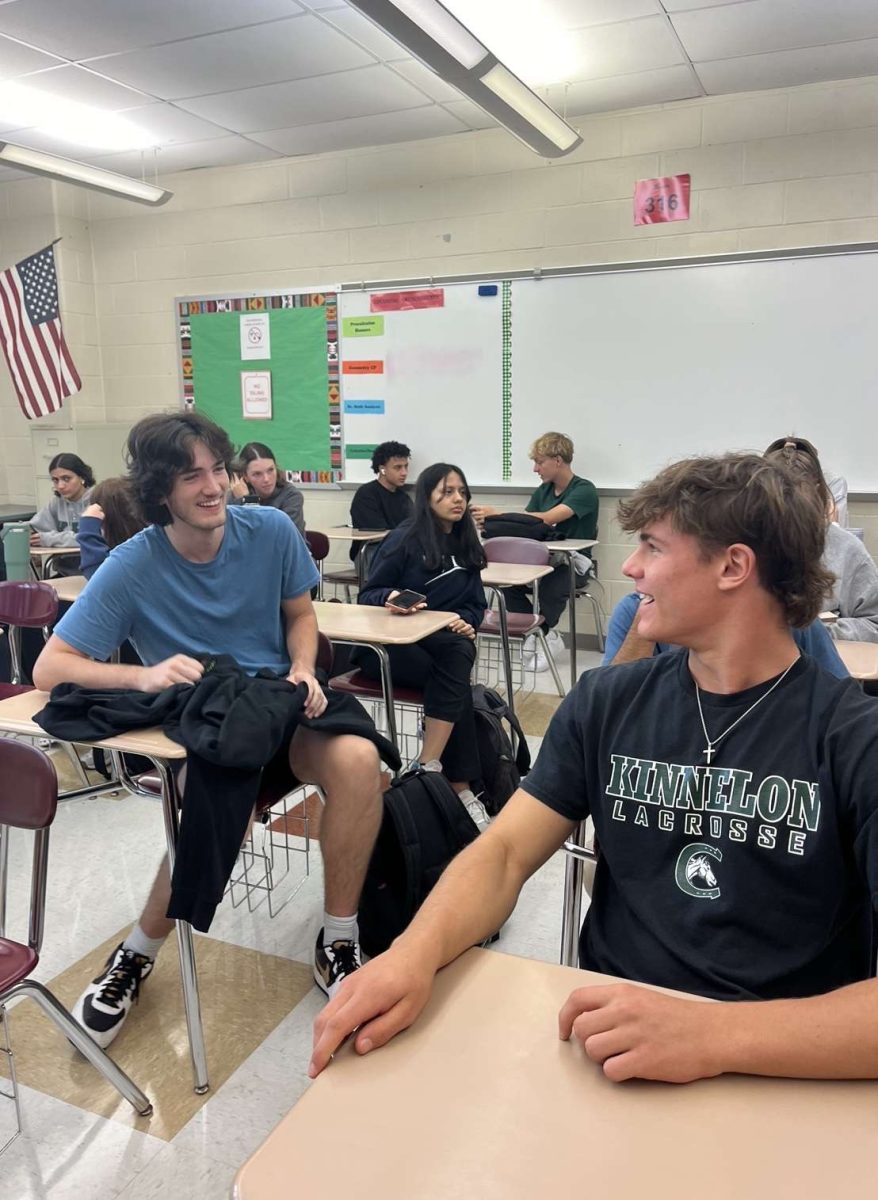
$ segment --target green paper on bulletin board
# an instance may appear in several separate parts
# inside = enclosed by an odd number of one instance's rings
[[[281,469],[296,471],[330,470],[326,315],[323,307],[302,307],[269,311],[271,359],[242,360],[240,354],[240,318],[246,314],[240,312],[195,314],[190,317],[191,348],[196,384],[196,408],[225,428],[237,448],[250,441],[265,442],[274,452]],[[271,420],[245,420],[242,414],[241,375],[243,371],[271,371],[272,415]]]

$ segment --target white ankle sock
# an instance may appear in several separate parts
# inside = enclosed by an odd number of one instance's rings
[[[335,941],[358,941],[358,929],[357,914],[347,917],[336,917],[324,911],[323,924],[323,942],[325,946]]]
[[[124,940],[122,947],[154,961],[166,938],[151,938],[147,936],[138,923]]]

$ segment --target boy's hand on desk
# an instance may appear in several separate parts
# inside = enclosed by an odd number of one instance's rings
[[[683,1083],[720,1074],[723,1068],[717,1056],[724,1037],[718,1027],[724,1006],[670,996],[642,987],[624,983],[605,986],[587,986],[574,990],[559,1013],[559,1034],[563,1041],[572,1036],[582,1044],[587,1056],[601,1065],[607,1078],[615,1082],[637,1078]]]
[[[203,663],[183,654],[179,654],[152,666],[143,668],[139,690],[146,692],[159,692],[170,686],[181,683],[197,684],[204,672]]]
[[[304,669],[293,669],[287,677],[289,682],[296,685],[303,683],[308,687],[308,695],[305,706],[304,715],[309,718],[320,717],[327,707],[327,699],[320,684],[312,672]]]
[[[351,1034],[355,1033],[354,1048],[361,1055],[382,1046],[415,1021],[429,1000],[434,974],[432,969],[423,967],[401,949],[391,949],[368,963],[346,979],[335,996],[320,1013],[314,1023],[313,1050],[307,1074],[313,1079],[329,1064],[335,1052]]]

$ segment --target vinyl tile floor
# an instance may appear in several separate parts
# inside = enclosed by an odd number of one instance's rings
[[[237,965],[257,979],[290,980],[290,998],[254,1036],[247,1004],[232,1005],[224,1019],[232,1026],[208,1042],[208,1057],[219,1085],[191,1109],[155,1125],[156,1133],[123,1104],[110,1115],[97,1115],[89,1106],[102,1110],[103,1081],[95,1076],[93,1097],[77,1069],[77,1090],[50,1089],[45,1073],[33,1072],[40,1086],[20,1085],[24,1132],[0,1157],[0,1195],[5,1200],[175,1200],[226,1200],[236,1171],[306,1089],[312,1023],[324,1000],[317,988],[298,986],[297,963],[309,969],[322,907],[322,874],[318,845],[313,845],[307,877],[298,858],[292,869],[300,888],[288,907],[273,920],[264,909],[223,903],[210,930],[211,955],[202,952],[208,979],[234,980]],[[162,814],[156,800],[122,794],[61,804],[52,833],[45,943],[36,977],[48,983],[79,964],[136,918],[163,848]],[[495,950],[549,961],[558,961],[564,862],[560,851],[528,882]],[[10,899],[7,926],[11,936],[23,936],[27,921],[25,891],[30,865],[27,837],[14,830],[10,840]],[[536,676],[534,726],[543,729],[553,709],[551,675]],[[45,1044],[68,1073],[52,1027],[40,1014],[23,1024],[12,1007],[13,1047],[17,1021],[24,1030],[45,1030]],[[0,1094],[0,1146],[14,1129],[14,1105]],[[582,671],[599,665],[600,655],[586,651],[579,654]],[[167,988],[178,987],[175,963],[166,964]],[[144,989],[143,1016],[146,1021],[150,987],[162,984],[158,974]],[[115,1046],[121,1060],[126,1039],[137,1032],[125,1029]],[[170,939],[161,956],[174,960],[177,948]],[[175,1087],[189,1091],[190,1078],[184,1070]],[[557,657],[563,679],[569,667],[566,652]],[[537,752],[542,737],[528,733],[531,749]],[[20,1059],[33,1055],[30,1042],[20,1049]],[[249,958],[235,959],[235,948],[248,952]],[[136,1008],[129,1021],[133,1028],[140,1014]],[[136,1061],[125,1060],[136,1079]],[[295,1174],[291,1175],[290,1194],[295,1195]]]

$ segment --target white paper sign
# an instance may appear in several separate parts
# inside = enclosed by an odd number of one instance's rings
[[[270,343],[269,314],[265,313],[245,314],[240,317],[240,334],[241,356],[242,360],[267,359],[271,358]]]
[[[250,371],[241,373],[242,406],[243,419],[268,420],[272,419],[272,406],[271,373],[267,371]]]

